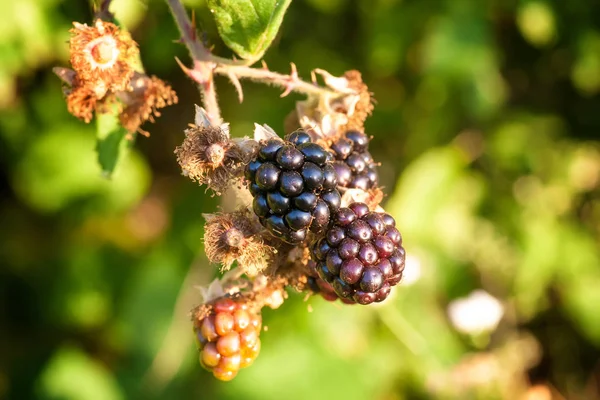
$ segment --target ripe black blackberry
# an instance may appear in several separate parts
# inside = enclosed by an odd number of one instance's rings
[[[355,130],[350,130],[345,133],[343,137],[334,142],[330,147],[332,153],[335,159],[333,165],[338,177],[338,186],[346,188],[357,188],[365,191],[374,188],[378,185],[378,179],[377,166],[372,157],[368,151],[369,137],[363,133]]]
[[[262,142],[256,159],[247,164],[245,176],[249,183],[249,188],[254,198],[253,209],[263,226],[275,236],[291,244],[298,244],[305,240],[309,230],[316,233],[322,232],[329,224],[331,215],[340,207],[341,197],[337,189],[337,179],[335,171],[328,159],[329,153],[316,143],[312,143],[309,135],[301,130],[287,136],[285,141],[275,137]]]
[[[405,255],[400,232],[396,229],[393,217],[385,213],[371,212],[365,203],[352,203],[348,207],[340,208],[334,216],[332,225],[327,231],[324,237],[318,240],[312,247],[312,254],[318,276],[331,285],[337,295],[342,299],[349,299],[361,304],[383,301],[389,294],[392,286],[396,285],[401,279],[404,267]]]

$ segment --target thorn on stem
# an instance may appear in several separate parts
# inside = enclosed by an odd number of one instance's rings
[[[190,69],[185,66],[179,59],[178,57],[175,57],[175,59],[177,63],[186,75],[190,76],[191,78]]]
[[[289,78],[288,78],[286,83],[284,92],[280,95],[281,98],[285,97],[291,93],[294,89],[298,80],[298,75],[296,66],[294,63],[290,63],[291,65],[291,72]]]
[[[241,84],[238,78],[232,72],[228,72],[228,74],[227,75],[231,82],[234,86],[237,92],[238,96],[239,102],[242,103],[244,98]]]

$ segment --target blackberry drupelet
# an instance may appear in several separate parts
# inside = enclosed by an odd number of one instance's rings
[[[200,353],[200,362],[206,369],[210,370],[218,380],[229,381],[235,377],[240,369],[250,366],[258,355],[260,348],[260,341],[259,337],[262,322],[260,314],[250,310],[246,303],[228,298],[220,298],[213,304],[211,312],[203,318],[194,322],[194,329]]]
[[[253,209],[262,224],[273,235],[291,244],[299,244],[305,240],[309,230],[316,233],[322,232],[329,225],[330,217],[340,206],[341,198],[337,188],[337,178],[334,168],[328,160],[329,153],[316,143],[312,143],[309,135],[302,131],[297,131],[287,136],[285,140],[274,138],[262,142],[256,159],[248,164],[245,171],[245,177],[248,181],[250,191],[254,198]]]
[[[307,286],[313,293],[321,295],[325,300],[330,301],[334,301],[339,298],[335,291],[333,287],[327,282],[320,278],[317,272],[316,268],[317,264],[313,260],[309,260],[308,265],[308,269]],[[343,303],[350,304],[356,304],[353,300],[344,298],[340,298]]]
[[[334,156],[335,160],[333,164],[338,178],[338,186],[346,188],[357,188],[365,191],[374,188],[378,185],[378,179],[377,166],[372,157],[368,151],[369,138],[365,134],[358,131],[351,130],[346,132],[343,137],[339,139],[330,146],[331,151]]]
[[[385,213],[371,212],[365,203],[352,203],[348,207],[340,208],[334,215],[333,224],[327,231],[324,237],[315,242],[311,250],[313,259],[316,263],[315,269],[319,278],[328,283],[338,297],[362,304],[383,301],[389,294],[392,286],[396,285],[401,279],[404,267],[405,255],[400,232],[396,229],[393,217]]]

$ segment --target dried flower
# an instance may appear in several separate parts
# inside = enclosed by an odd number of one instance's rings
[[[355,105],[352,114],[348,113],[348,121],[346,125],[341,128],[342,133],[348,130],[355,130],[364,131],[364,123],[373,110],[372,95],[369,91],[367,86],[363,81],[360,71],[354,70],[345,72],[344,76],[348,82],[348,87],[355,90],[358,94],[359,98]]]
[[[232,179],[241,177],[244,165],[249,161],[249,155],[239,143],[229,138],[227,124],[219,127],[190,125],[189,129],[184,131],[186,136],[182,145],[176,148],[175,153],[184,174],[200,184],[205,184],[218,194],[225,190]]]
[[[139,128],[145,121],[155,122],[155,117],[159,117],[161,114],[158,109],[177,103],[178,99],[174,90],[166,83],[155,76],[150,77],[136,72],[130,82],[132,90],[127,92],[119,92],[118,97],[126,106],[119,118],[124,128],[131,133],[140,132],[146,136],[150,135]]]
[[[228,213],[204,214],[206,220],[204,240],[206,253],[210,262],[222,264],[222,269],[229,269],[234,261],[238,262],[240,269],[249,276],[253,276],[266,269],[268,260],[275,250],[263,241],[260,233],[262,229],[251,216],[247,209],[238,212]]]
[[[378,188],[373,188],[367,191],[361,189],[353,188],[348,189],[344,188],[342,191],[342,206],[346,207],[350,204],[356,202],[360,202],[364,203],[368,205],[369,209],[376,211],[382,212],[383,210],[380,205],[383,199],[384,195],[383,191]]]
[[[115,24],[98,19],[92,27],[74,21],[74,27],[70,31],[72,35],[70,42],[71,64],[82,84],[95,92],[97,98],[101,98],[109,91],[123,91],[128,89],[130,80],[134,72],[134,67],[138,59],[139,51],[136,43],[127,32],[120,30]]]
[[[67,107],[69,112],[76,117],[88,123],[91,121],[95,109],[98,101],[98,99],[93,91],[86,86],[80,86],[76,84],[69,90],[67,96]]]

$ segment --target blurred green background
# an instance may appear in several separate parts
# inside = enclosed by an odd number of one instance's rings
[[[390,300],[377,307],[343,306],[292,293],[281,309],[264,311],[263,349],[255,364],[229,383],[218,382],[198,365],[187,311],[201,299],[193,286],[211,281],[216,271],[202,255],[203,213],[217,209],[218,200],[181,175],[172,150],[181,142],[199,94],[175,63],[174,57],[189,61],[166,5],[159,1],[115,0],[113,10],[139,43],[146,70],[172,83],[181,103],[166,109],[155,125],[144,125],[153,136],[139,138],[110,181],[102,178],[96,160],[93,125],[85,125],[67,113],[59,80],[50,72],[53,65],[68,66],[68,31],[72,21],[91,22],[92,11],[85,0],[21,0],[0,2],[0,237],[0,398],[15,399],[369,399],[600,399],[600,3],[591,1],[441,0],[296,0],[291,5],[278,38],[264,57],[272,70],[287,71],[292,60],[304,78],[317,66],[338,75],[349,69],[360,69],[378,103],[366,126],[386,193],[385,208],[397,218],[408,251],[407,278]],[[293,95],[280,100],[278,90],[244,82],[246,101],[240,105],[231,84],[219,77],[218,86],[223,113],[235,136],[251,135],[253,122],[266,123],[282,133],[284,118],[302,96]],[[218,55],[232,55],[219,40],[203,0],[187,1]],[[481,288],[494,298],[476,297],[460,301]]]

